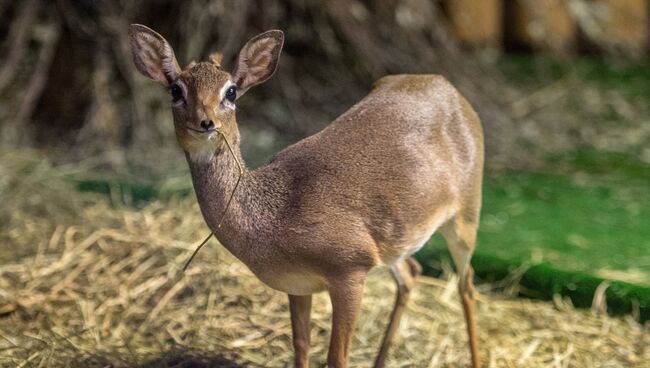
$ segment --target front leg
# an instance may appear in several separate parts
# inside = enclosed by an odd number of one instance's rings
[[[288,294],[292,327],[293,343],[295,355],[295,367],[300,368],[309,367],[310,330],[310,316],[312,301],[312,295],[300,296],[292,295]]]
[[[357,271],[337,276],[329,280],[329,292],[331,300],[333,312],[332,323],[332,331],[328,357],[328,367],[335,368],[344,368],[348,366],[349,350],[354,329],[361,305],[366,274],[368,272],[364,271]]]

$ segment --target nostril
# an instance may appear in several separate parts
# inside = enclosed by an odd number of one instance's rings
[[[210,130],[214,128],[214,124],[212,120],[202,120],[200,124],[203,129],[206,130]]]

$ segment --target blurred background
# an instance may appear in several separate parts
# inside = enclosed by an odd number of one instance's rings
[[[278,28],[286,32],[282,64],[274,78],[241,103],[239,122],[249,138],[244,141],[252,164],[259,165],[266,154],[317,131],[367,93],[374,81],[383,75],[401,73],[436,73],[446,75],[471,100],[485,122],[489,167],[533,167],[542,163],[548,154],[557,154],[580,148],[632,154],[641,161],[650,161],[647,120],[649,13],[647,0],[547,0],[539,1],[515,0],[295,1],[53,1],[0,1],[2,62],[0,66],[2,145],[57,150],[63,158],[99,156],[111,167],[141,167],[155,176],[182,161],[174,144],[166,92],[137,75],[132,65],[126,27],[134,21],[151,26],[171,42],[181,64],[205,59],[210,52],[221,51],[228,67],[246,40],[265,29]]]
[[[445,75],[471,102],[482,118],[486,139],[486,172],[482,221],[474,265],[487,290],[545,299],[564,296],[573,305],[628,315],[641,324],[650,318],[650,0],[334,0],[144,1],[0,0],[0,203],[0,317],[4,300],[9,312],[28,304],[7,290],[29,289],[29,281],[16,270],[64,253],[76,244],[69,228],[86,235],[99,228],[131,229],[136,213],[172,208],[192,212],[194,226],[160,240],[148,238],[153,245],[186,244],[174,251],[163,251],[165,262],[177,262],[204,233],[194,200],[185,159],[175,141],[167,91],[139,75],[133,66],[126,27],[132,23],[142,23],[161,33],[172,45],[182,66],[216,51],[223,53],[226,68],[231,67],[240,47],[253,35],[272,28],[284,30],[286,39],[276,76],[238,101],[238,120],[242,136],[242,150],[249,166],[261,166],[278,150],[323,128],[368,92],[375,80],[386,74],[433,73]],[[451,269],[442,239],[434,238],[419,257],[431,275],[446,275]],[[80,265],[70,260],[59,269],[66,273]],[[182,219],[168,221],[168,228],[187,226]],[[110,219],[96,217],[98,202]],[[95,238],[82,249],[102,248]],[[142,221],[150,226],[160,214]],[[119,216],[110,211],[134,211]]]

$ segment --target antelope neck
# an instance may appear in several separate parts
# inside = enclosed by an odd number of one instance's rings
[[[265,180],[255,171],[248,170],[241,156],[238,142],[232,142],[232,148],[236,157],[244,167],[244,173],[222,221],[222,216],[240,173],[236,161],[225,146],[214,155],[210,160],[203,162],[192,161],[186,152],[186,156],[190,167],[193,184],[204,219],[221,244],[225,246],[229,251],[242,260],[246,259],[251,248],[272,229],[277,207],[272,205],[278,201],[277,191],[270,188],[267,182],[272,183],[276,180]]]

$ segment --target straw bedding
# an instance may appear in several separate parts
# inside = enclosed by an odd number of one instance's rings
[[[66,172],[18,155],[0,164],[0,318],[0,367],[187,367],[290,366],[292,361],[291,333],[286,296],[261,284],[246,268],[213,241],[203,249],[184,275],[181,271],[184,262],[207,231],[193,197],[151,203],[140,209],[122,207],[100,196],[75,193],[60,177]],[[650,332],[631,318],[613,318],[574,308],[559,299],[552,303],[510,299],[501,294],[482,294],[478,308],[481,349],[487,367],[650,367]],[[462,314],[455,289],[455,277],[450,273],[445,280],[422,278],[416,288],[392,350],[388,367],[450,367],[467,366],[469,359]],[[351,367],[370,367],[393,303],[394,285],[385,269],[370,274],[351,354]],[[323,367],[328,344],[331,308],[326,295],[316,295],[313,305],[312,364]]]

